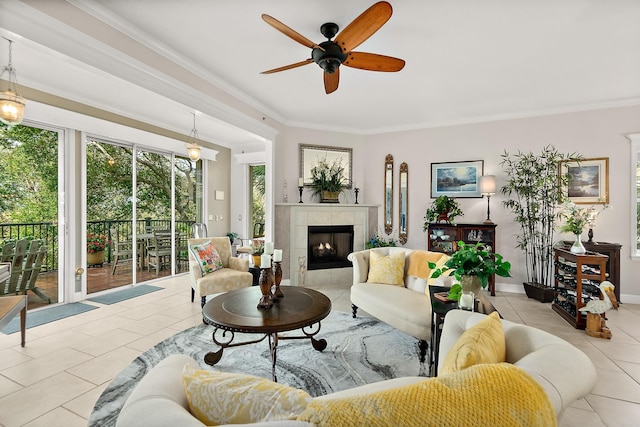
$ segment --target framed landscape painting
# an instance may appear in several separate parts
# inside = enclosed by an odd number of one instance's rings
[[[475,161],[435,163],[431,163],[431,197],[436,198],[442,195],[457,198],[478,198],[482,197],[479,186],[480,178],[483,174],[483,160]]]
[[[579,161],[565,161],[560,164],[560,173],[568,173],[570,177],[567,187],[563,189],[565,195],[567,195],[571,201],[577,204],[608,204],[609,200],[608,187],[609,183],[608,177],[609,173],[608,168],[609,158],[592,158]]]

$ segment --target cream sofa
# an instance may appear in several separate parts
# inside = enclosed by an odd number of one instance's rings
[[[574,401],[585,396],[593,389],[597,378],[595,368],[589,358],[581,351],[565,341],[539,329],[502,320],[505,336],[507,361],[527,372],[542,386],[549,398],[557,417]],[[187,364],[197,367],[197,363],[186,355],[172,355],[163,360],[144,377],[128,398],[118,417],[116,427],[162,427],[166,426],[199,427],[205,426],[190,414],[182,378],[183,367]],[[484,315],[461,310],[453,310],[448,313],[445,319],[440,346],[440,362],[444,361],[446,354],[463,332],[483,319]],[[374,383],[316,398],[324,400],[363,395],[425,381],[425,377],[403,377]],[[273,421],[251,424],[255,426],[312,426],[308,423],[297,421]]]
[[[398,247],[383,247],[354,252],[348,255],[348,259],[353,263],[353,282],[350,292],[354,319],[359,307],[380,320],[418,339],[420,350],[420,360],[425,361],[427,345],[431,337],[431,303],[428,291],[426,291],[427,281],[407,274],[411,266],[411,254],[414,250]],[[373,251],[383,255],[395,254],[401,252],[406,253],[405,264],[404,286],[397,286],[368,282],[370,253]],[[450,277],[441,277],[436,280],[437,284],[444,285],[449,281]],[[446,256],[445,254],[433,253],[440,256]]]

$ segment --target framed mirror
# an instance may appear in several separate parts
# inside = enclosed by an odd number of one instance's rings
[[[393,191],[394,187],[393,182],[393,156],[389,153],[385,159],[384,192],[385,190],[384,201],[384,225],[385,233],[389,235],[393,230]]]
[[[402,245],[406,244],[408,235],[408,166],[406,162],[400,164],[399,183],[399,240]]]
[[[345,184],[345,188],[352,188],[352,149],[348,148],[299,144],[300,151],[299,155],[300,163],[300,173],[299,177],[303,179],[304,186],[311,185],[312,181],[311,176],[311,169],[318,164],[319,160],[326,160],[330,165],[336,162],[344,167],[343,175]]]

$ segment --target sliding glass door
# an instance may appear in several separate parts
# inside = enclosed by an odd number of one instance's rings
[[[139,283],[187,271],[188,267],[187,240],[191,233],[191,224],[201,220],[202,193],[202,177],[201,162],[193,162],[187,158],[164,152],[93,139],[87,141],[87,223],[86,227],[88,247],[87,260],[87,294],[125,285]],[[92,252],[99,252],[104,249],[101,255],[94,258]]]
[[[0,123],[0,262],[8,262],[13,265],[11,278],[0,283],[0,296],[20,292],[28,294],[28,309],[45,306],[62,301],[64,296],[60,280],[64,263],[60,255],[61,242],[58,228],[62,193],[59,189],[63,187],[62,160],[63,132],[24,124],[10,127]]]

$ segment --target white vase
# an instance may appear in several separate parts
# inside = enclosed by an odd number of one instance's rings
[[[570,249],[570,252],[576,254],[582,254],[586,253],[586,250],[582,243],[581,238],[581,233],[577,234],[575,234],[576,239]]]

